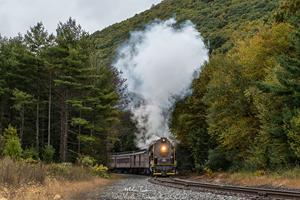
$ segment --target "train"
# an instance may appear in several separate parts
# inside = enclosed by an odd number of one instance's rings
[[[145,174],[155,176],[171,176],[176,174],[176,166],[177,166],[175,145],[173,145],[171,141],[163,137],[153,142],[149,147],[149,148],[137,151],[129,152],[124,152],[112,154],[110,157],[109,168],[114,171],[122,173],[126,173]]]

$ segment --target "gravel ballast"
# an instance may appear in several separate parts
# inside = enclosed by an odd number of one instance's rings
[[[90,199],[113,200],[172,200],[176,199],[185,200],[243,200],[249,199],[247,198],[232,196],[228,196],[216,194],[205,192],[199,192],[188,190],[177,189],[175,188],[157,185],[153,184],[148,181],[149,177],[141,176],[137,176],[129,175],[129,176],[116,182],[112,185],[108,186],[100,192],[98,197],[92,198],[88,198]]]

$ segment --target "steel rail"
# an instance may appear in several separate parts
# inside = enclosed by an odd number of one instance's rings
[[[233,193],[245,194],[250,195],[262,197],[266,197],[278,199],[287,199],[300,200],[300,192],[296,191],[284,190],[269,189],[265,188],[249,187],[240,186],[224,185],[216,184],[204,183],[193,181],[176,178],[153,178],[148,180],[151,181],[149,182],[156,184],[164,185],[172,187],[181,188],[179,189],[202,190],[209,190]]]

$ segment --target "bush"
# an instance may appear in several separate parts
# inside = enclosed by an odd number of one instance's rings
[[[22,150],[20,142],[17,138],[9,138],[6,142],[4,148],[4,155],[14,159],[16,159],[20,158],[22,154]]]
[[[80,156],[77,160],[78,164],[82,166],[89,167],[91,167],[95,165],[96,161],[93,157],[89,156]]]
[[[100,165],[96,165],[93,167],[92,168],[94,174],[101,177],[108,178],[109,176],[107,172],[108,172],[108,168],[107,167],[102,165],[101,163]]]
[[[211,150],[209,150],[208,160],[206,164],[207,168],[208,168],[215,171],[219,170],[223,170],[228,169],[230,164],[226,157],[225,152],[218,148],[217,149]]]
[[[55,149],[52,147],[54,146],[48,145],[43,149],[42,157],[43,161],[48,162],[46,163],[51,163],[53,160],[55,152]]]
[[[5,143],[3,151],[4,156],[7,156],[11,158],[16,159],[20,158],[22,154],[22,150],[20,140],[17,134],[17,132],[16,128],[15,128],[10,125],[9,126],[4,132]]]
[[[39,155],[38,151],[34,148],[28,148],[30,149],[25,149],[23,152],[22,156],[24,159],[33,160],[39,160]]]

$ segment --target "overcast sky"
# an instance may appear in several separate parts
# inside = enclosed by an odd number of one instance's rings
[[[149,8],[154,4],[161,2],[161,0],[0,0],[0,35],[9,37],[17,35],[19,33],[25,33],[29,28],[29,27],[34,25],[41,20],[49,32],[54,32],[59,21],[65,22],[70,16],[76,20],[85,30],[91,33],[112,24],[126,19],[136,14]]]

